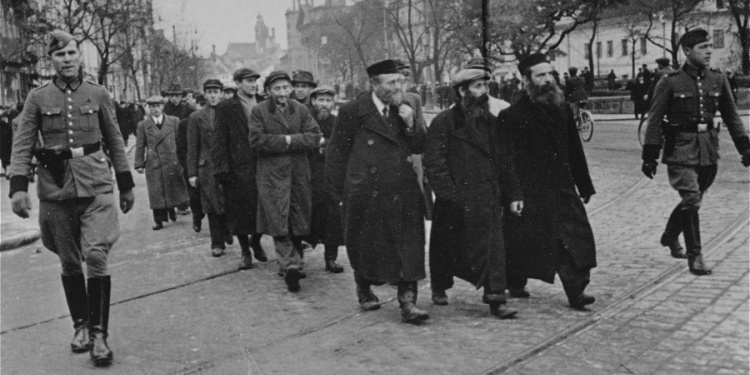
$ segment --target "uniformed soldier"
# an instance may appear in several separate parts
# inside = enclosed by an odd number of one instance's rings
[[[655,88],[642,156],[643,161],[642,172],[651,179],[656,172],[657,162],[663,142],[664,150],[662,161],[666,165],[670,184],[680,195],[682,199],[672,212],[661,240],[662,245],[669,247],[674,258],[687,258],[690,272],[697,275],[706,275],[711,273],[704,263],[701,253],[701,244],[698,213],[703,195],[713,182],[717,172],[718,150],[719,146],[718,129],[714,125],[713,119],[716,111],[720,112],[737,149],[742,156],[743,166],[750,166],[750,142],[731,95],[729,84],[725,76],[719,71],[708,68],[711,56],[712,46],[707,32],[702,29],[693,29],[682,36],[680,44],[687,58],[686,63],[678,70],[661,79]],[[678,241],[679,232],[683,233],[687,250],[686,255]]]
[[[109,162],[113,165],[120,195],[119,203],[123,213],[127,213],[134,204],[133,181],[127,161],[123,140],[115,119],[114,106],[106,89],[83,78],[78,42],[72,35],[60,30],[54,30],[47,51],[56,73],[51,82],[31,91],[28,95],[14,142],[10,172],[11,177],[10,194],[14,214],[27,219],[31,208],[27,191],[32,149],[40,133],[45,147],[34,152],[40,163],[37,189],[40,201],[39,220],[43,245],[59,256],[62,266],[62,281],[75,332],[71,345],[73,352],[90,351],[91,360],[97,365],[111,364],[113,355],[107,344],[109,309],[111,284],[107,266],[108,253],[120,235]],[[88,284],[84,278],[81,263],[85,260],[87,266]]]

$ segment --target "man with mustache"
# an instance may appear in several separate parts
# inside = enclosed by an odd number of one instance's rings
[[[249,135],[250,145],[257,154],[257,182],[259,202],[257,220],[258,232],[273,236],[280,270],[284,275],[288,290],[297,293],[300,289],[302,258],[293,245],[293,241],[297,241],[309,234],[312,205],[310,178],[310,167],[307,154],[318,149],[321,144],[320,128],[313,118],[306,106],[289,97],[292,90],[291,77],[284,71],[272,71],[265,81],[265,88],[271,98],[253,107],[249,121]]]
[[[750,166],[750,142],[734,101],[730,86],[724,74],[708,68],[713,48],[707,31],[697,28],[685,33],[679,41],[687,61],[678,71],[666,74],[655,86],[642,157],[643,161],[642,172],[651,179],[656,172],[657,162],[663,143],[664,147],[662,163],[666,164],[670,185],[680,193],[681,201],[672,211],[661,239],[661,244],[670,248],[672,257],[687,258],[690,272],[699,276],[711,274],[711,270],[703,262],[698,214],[704,194],[714,181],[717,171],[719,140],[718,135],[719,129],[714,126],[713,117],[718,109],[734,142],[736,149],[742,156],[742,163],[745,167]],[[682,232],[688,252],[683,251],[677,238]],[[665,125],[662,120],[666,117],[668,121]]]
[[[505,228],[507,250],[508,286],[511,297],[526,298],[530,295],[525,289],[527,278],[534,278],[553,284],[556,272],[561,280],[571,308],[582,309],[596,300],[583,292],[590,280],[590,269],[596,266],[596,254],[594,238],[583,203],[587,203],[595,192],[589,173],[586,159],[570,107],[566,103],[563,92],[555,82],[552,67],[543,54],[533,54],[520,61],[518,68],[524,79],[525,94],[517,103],[500,113],[498,128],[511,133],[512,156],[523,195],[523,209],[507,217]]]
[[[404,80],[394,60],[382,60],[366,68],[372,90],[343,105],[340,110],[326,153],[326,177],[337,195],[342,198],[345,240],[351,266],[353,270],[360,305],[364,311],[376,310],[381,306],[370,286],[391,283],[397,284],[403,322],[417,324],[429,318],[429,313],[416,307],[418,280],[425,278],[424,259],[424,222],[425,204],[416,174],[411,163],[411,154],[422,154],[424,147],[425,131],[414,118],[414,110],[405,102],[403,88]]]
[[[523,204],[520,189],[509,155],[509,136],[498,130],[495,116],[491,114],[487,86],[489,76],[483,69],[466,69],[459,72],[453,77],[452,84],[460,100],[455,106],[438,114],[429,127],[424,161],[426,172],[437,196],[430,242],[430,271],[433,302],[437,305],[448,305],[446,290],[452,287],[454,275],[469,282],[479,288],[484,288],[483,302],[489,304],[491,314],[505,320],[516,315],[516,311],[500,309],[501,304],[505,304],[506,274],[505,253],[501,218],[504,206],[508,206],[513,213],[520,213]]]

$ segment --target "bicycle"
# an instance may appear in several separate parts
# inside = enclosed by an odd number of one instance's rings
[[[589,142],[592,138],[594,129],[594,121],[591,113],[584,109],[588,103],[585,101],[580,101],[576,103],[575,107],[577,110],[575,114],[576,127],[579,133],[580,138],[585,142]]]

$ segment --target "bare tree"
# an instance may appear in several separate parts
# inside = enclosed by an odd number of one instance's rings
[[[382,20],[377,17],[373,17],[374,14],[383,14],[383,3],[379,0],[363,0],[341,10],[342,12],[330,15],[330,22],[338,27],[345,37],[347,41],[347,48],[352,49],[357,59],[363,70],[373,61],[384,55],[383,27]]]
[[[404,0],[393,0],[386,9],[388,16],[389,23],[388,25],[390,29],[394,30],[399,44],[411,67],[412,74],[417,84],[421,79],[424,67],[431,63],[427,54],[429,47],[428,21],[427,20],[428,4],[426,1]]]
[[[741,64],[743,74],[750,74],[750,26],[748,22],[750,19],[750,0],[729,0],[728,3],[730,11],[738,29],[737,35],[740,41],[741,49]]]
[[[638,51],[636,47],[638,41],[645,37],[648,30],[648,26],[644,26],[642,15],[635,14],[623,19],[622,28],[625,31],[630,43],[631,70],[631,79],[635,79],[636,60],[638,56]]]
[[[678,47],[679,39],[675,37],[678,31],[678,27],[689,21],[689,15],[702,0],[636,0],[634,6],[640,9],[648,28],[642,34],[650,43],[665,50],[670,53],[673,65],[678,67],[679,45]],[[658,33],[652,33],[654,25],[654,20],[660,20],[669,24],[669,33],[664,36],[657,36]]]

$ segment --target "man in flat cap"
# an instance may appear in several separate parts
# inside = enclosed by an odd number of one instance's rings
[[[51,81],[31,91],[26,100],[14,140],[9,170],[10,180],[9,194],[14,214],[28,219],[31,206],[27,191],[33,151],[39,161],[38,175],[39,225],[44,246],[59,256],[62,267],[62,282],[75,331],[74,337],[70,344],[73,352],[89,352],[95,365],[107,365],[111,363],[113,355],[106,342],[108,334],[111,281],[107,266],[108,254],[119,236],[117,207],[113,193],[115,180],[120,192],[119,207],[126,214],[134,204],[133,182],[121,134],[116,123],[114,106],[106,89],[98,84],[84,79],[81,68],[81,54],[75,37],[61,30],[51,32],[51,38],[47,51],[56,73]],[[40,134],[44,141],[44,147],[32,151]],[[84,277],[82,263],[86,263],[88,280]],[[114,167],[115,176],[114,180],[109,166]]]
[[[664,148],[662,163],[666,164],[670,185],[680,193],[681,201],[672,212],[660,241],[663,246],[668,246],[674,258],[687,258],[690,272],[696,275],[706,275],[712,273],[702,259],[702,245],[700,237],[699,212],[703,195],[711,185],[716,175],[719,155],[718,127],[714,125],[714,114],[719,111],[745,166],[750,166],[750,142],[732,97],[730,86],[724,74],[717,70],[709,69],[712,47],[708,34],[704,29],[693,29],[682,36],[679,43],[686,57],[686,62],[679,70],[668,74],[657,83],[651,105],[642,157],[643,161],[642,170],[647,177],[653,178],[661,149]],[[687,253],[683,250],[677,238],[681,232],[684,237]]]
[[[149,107],[149,116],[137,124],[134,166],[138,173],[146,173],[146,178],[149,197],[149,204],[153,212],[154,225],[152,230],[161,230],[164,222],[171,220],[176,221],[175,208],[183,204],[189,200],[184,173],[182,167],[178,162],[176,140],[178,121],[176,117],[163,114],[165,99],[158,94],[147,99],[147,103]]]
[[[341,107],[326,152],[326,175],[330,185],[342,200],[345,241],[357,288],[357,294],[361,307],[366,311],[378,309],[381,305],[370,286],[394,282],[398,287],[398,298],[404,322],[416,324],[429,318],[429,313],[416,307],[418,281],[425,278],[424,259],[424,224],[425,204],[416,174],[410,162],[410,154],[423,154],[426,129],[419,127],[414,118],[414,110],[404,100],[403,87],[404,79],[393,60],[383,60],[369,66],[367,71],[372,89],[368,94],[359,96]]]
[[[257,93],[257,80],[261,75],[249,68],[241,68],[234,72],[233,77],[237,90],[234,96],[217,104],[212,139],[211,158],[214,176],[224,190],[226,220],[228,232],[236,236],[240,245],[242,256],[239,269],[252,269],[252,255],[250,249],[252,247],[256,260],[264,262],[268,259],[260,244],[261,234],[256,232],[256,218],[258,203],[258,194],[256,182],[256,156],[250,145],[249,138],[249,120],[252,109],[263,100]]]
[[[258,214],[258,231],[273,236],[280,270],[283,274],[289,291],[296,292],[300,290],[299,281],[302,277],[300,270],[302,263],[300,255],[292,242],[300,243],[302,237],[309,234],[312,202],[310,180],[311,176],[308,153],[319,149],[321,142],[320,128],[313,118],[306,106],[289,98],[292,88],[291,79],[288,74],[282,71],[274,71],[265,79],[265,88],[271,98],[259,104],[252,109],[249,122],[250,132],[249,137],[251,146],[257,155],[257,181],[259,201]]]
[[[325,153],[326,143],[330,139],[336,117],[332,112],[334,105],[335,90],[331,87],[326,85],[314,88],[310,95],[313,117],[320,127],[322,134],[322,141],[320,147],[309,154],[311,174],[312,206],[310,233],[305,239],[314,249],[318,243],[324,244],[325,271],[333,273],[343,273],[343,268],[336,262],[339,246],[344,245],[339,202],[342,200],[327,186],[325,178]]]
[[[487,89],[488,74],[482,69],[466,69],[457,73],[452,80],[452,84],[460,100],[455,106],[438,114],[429,126],[424,160],[426,172],[437,197],[431,233],[429,256],[432,299],[436,305],[448,305],[446,290],[452,288],[454,276],[470,282],[478,288],[484,288],[483,302],[489,304],[491,314],[502,319],[513,317],[517,312],[499,308],[505,303],[506,277],[505,253],[501,218],[505,206],[515,213],[520,213],[522,205],[522,196],[509,154],[510,137],[496,129],[496,117],[490,114]]]
[[[307,71],[301,70],[293,73],[292,78],[292,84],[294,89],[292,98],[305,105],[310,110],[312,109],[312,105],[310,95],[312,90],[317,87],[317,83],[314,80],[313,74]]]
[[[233,97],[237,91],[236,87],[233,83],[229,83],[231,84],[224,85],[224,87],[222,95],[222,100],[225,100]]]
[[[188,141],[187,160],[189,184],[200,192],[203,212],[208,216],[208,221],[211,238],[211,254],[216,257],[221,256],[225,249],[225,243],[233,243],[232,238],[227,229],[224,192],[221,186],[215,179],[212,159],[213,137],[216,115],[216,106],[221,99],[223,85],[218,79],[208,79],[203,83],[204,97],[207,104],[200,110],[190,115],[188,126]]]
[[[512,215],[507,216],[505,231],[509,291],[511,297],[525,298],[530,295],[525,289],[527,278],[539,279],[553,284],[555,273],[559,276],[571,308],[582,309],[596,300],[583,292],[590,281],[590,269],[596,266],[596,254],[594,238],[584,206],[595,192],[589,173],[586,159],[571,109],[566,103],[563,93],[552,77],[552,67],[543,54],[533,54],[520,61],[518,68],[524,80],[525,94],[518,102],[500,113],[498,127],[511,134],[512,155],[523,195],[523,210],[511,210]]]

